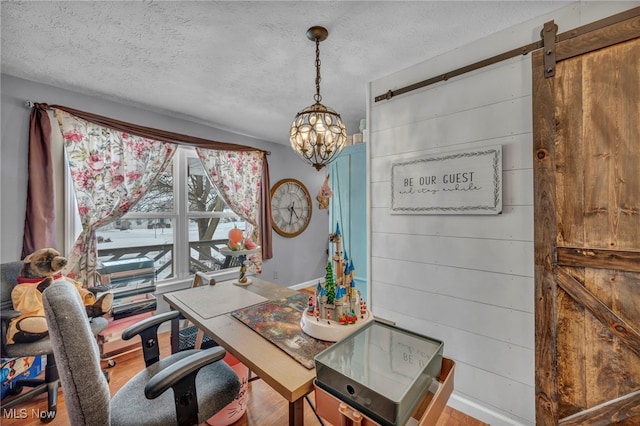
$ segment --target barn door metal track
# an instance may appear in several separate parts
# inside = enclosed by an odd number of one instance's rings
[[[555,73],[555,45],[560,42],[565,41],[628,19],[640,16],[640,6],[627,11],[614,15],[557,35],[557,25],[552,21],[546,23],[541,33],[541,40],[526,45],[494,56],[454,70],[396,90],[389,90],[385,93],[375,97],[375,102],[391,99],[396,96],[439,82],[448,80],[466,73],[521,55],[525,55],[531,52],[545,47],[545,77],[552,77]]]

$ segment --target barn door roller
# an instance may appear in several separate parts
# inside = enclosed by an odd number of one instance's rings
[[[544,57],[544,74],[545,78],[549,78],[555,76],[556,63],[555,44],[558,27],[553,20],[544,24],[544,26],[541,32],[541,37],[543,41]]]

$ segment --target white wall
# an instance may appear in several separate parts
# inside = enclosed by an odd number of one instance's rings
[[[308,188],[314,199],[324,181],[324,172],[318,172],[298,158],[288,145],[275,144],[130,106],[108,100],[84,95],[43,84],[33,82],[2,74],[1,79],[1,120],[0,159],[1,180],[0,191],[0,262],[19,260],[21,252],[26,202],[29,119],[30,110],[24,106],[26,100],[45,103],[62,105],[138,124],[209,139],[248,145],[271,151],[269,158],[271,184],[283,178],[293,177],[303,182]],[[309,281],[324,276],[327,256],[328,216],[325,210],[318,210],[316,202],[309,227],[299,237],[288,239],[273,233],[273,246],[274,258],[264,262],[262,278],[287,286]],[[283,138],[288,138],[288,129],[283,129]]]
[[[553,19],[559,26],[559,33],[636,6],[638,2],[581,2],[528,22],[371,83],[369,88],[370,166],[369,176],[371,237],[370,246],[372,309],[377,316],[394,321],[397,325],[444,341],[445,355],[456,362],[454,393],[448,405],[491,424],[535,424],[534,377],[534,320],[533,205],[531,71],[530,55],[517,57],[386,101],[374,102],[376,96],[426,79],[538,40],[542,24]],[[503,146],[503,214],[496,215],[389,215],[391,162],[433,153],[497,145]]]

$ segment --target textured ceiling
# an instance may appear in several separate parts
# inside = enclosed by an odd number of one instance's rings
[[[129,104],[287,145],[289,127],[296,112],[314,102],[315,84],[315,46],[305,37],[306,30],[313,25],[324,25],[329,31],[329,38],[320,45],[323,103],[341,113],[349,134],[357,132],[359,120],[365,116],[367,83],[519,23],[565,6],[567,1],[413,1],[341,1],[253,2],[231,1],[127,1],[13,2],[1,1],[1,56],[3,73]],[[48,99],[31,99],[42,103]]]

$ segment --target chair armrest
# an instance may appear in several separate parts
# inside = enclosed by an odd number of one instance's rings
[[[139,322],[123,331],[120,337],[124,340],[128,340],[137,335],[140,335],[142,346],[145,364],[146,368],[160,360],[160,351],[158,341],[158,327],[164,322],[170,320],[176,320],[180,315],[179,311],[170,311],[165,313],[153,316]]]
[[[23,314],[21,312],[10,309],[0,309],[0,344],[1,348],[0,353],[3,357],[6,355],[5,350],[5,345],[7,345],[7,334],[11,318],[12,319],[18,317]]]
[[[21,312],[10,309],[3,309],[0,313],[0,320],[3,321],[8,321],[21,315],[23,314]]]
[[[200,350],[193,354],[178,361],[159,372],[151,378],[145,387],[145,396],[149,399],[155,399],[163,393],[169,388],[174,386],[182,380],[193,376],[194,380],[198,371],[203,367],[211,363],[223,359],[226,353],[225,349],[221,347],[214,347],[206,350]],[[177,391],[175,394],[180,395]]]
[[[180,315],[180,311],[170,311],[165,313],[153,316],[143,320],[127,328],[123,331],[121,336],[123,340],[128,340],[146,330],[152,327],[157,328],[161,324],[166,321],[178,318]]]

